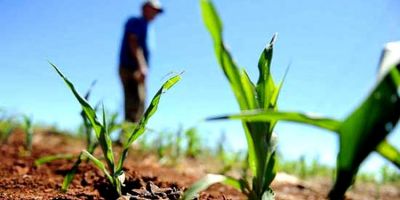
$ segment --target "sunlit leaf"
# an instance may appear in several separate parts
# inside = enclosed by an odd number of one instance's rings
[[[343,197],[346,190],[353,182],[356,174],[361,163],[372,151],[376,149],[379,143],[385,139],[387,135],[391,132],[399,120],[400,114],[400,101],[398,93],[398,84],[396,77],[392,78],[392,74],[397,75],[400,67],[400,63],[397,66],[392,68],[378,84],[365,101],[351,114],[343,122],[339,130],[340,134],[340,146],[337,165],[337,177],[335,185],[329,195],[331,199],[339,198]]]
[[[388,160],[390,161],[400,169],[400,151],[397,149],[392,145],[386,141],[382,141],[378,146],[376,150],[377,152]]]
[[[252,122],[256,122],[275,121],[273,120],[282,121],[288,121],[295,122],[304,123],[333,131],[337,131],[339,128],[341,123],[337,120],[321,117],[315,116],[315,115],[299,113],[295,112],[283,112],[271,110],[256,110],[254,111],[247,111],[240,113],[242,114],[237,114],[227,115],[209,118],[206,120],[214,120],[231,119],[242,120]]]

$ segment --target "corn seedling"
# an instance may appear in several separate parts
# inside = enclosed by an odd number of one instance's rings
[[[124,178],[123,165],[128,153],[128,151],[132,143],[140,136],[144,133],[146,125],[149,119],[156,111],[162,94],[174,85],[180,80],[180,75],[175,75],[164,83],[153,98],[149,106],[146,110],[143,116],[127,140],[123,145],[122,152],[117,163],[114,161],[114,153],[112,149],[112,142],[108,132],[109,130],[106,122],[104,108],[103,109],[103,122],[99,121],[95,111],[84,98],[82,98],[73,85],[61,72],[55,65],[51,64],[53,67],[64,81],[75,97],[81,106],[90,122],[94,130],[97,139],[103,153],[106,164],[105,166],[99,159],[95,157],[89,152],[85,150],[82,151],[82,156],[86,157],[96,165],[105,175],[107,179],[114,188],[118,195],[121,195],[121,188],[124,183]]]
[[[183,128],[181,124],[175,134],[175,141],[173,147],[174,148],[173,151],[172,158],[174,163],[176,163],[177,160],[181,158],[182,154],[182,136]]]
[[[160,163],[164,164],[166,161],[166,156],[165,158],[169,145],[168,147],[168,143],[165,142],[165,138],[167,138],[171,139],[171,137],[169,137],[163,132],[162,132],[158,135],[160,136],[156,138],[154,142],[156,150],[156,153]]]
[[[32,140],[33,134],[32,119],[27,116],[23,116],[23,120],[24,124],[23,126],[25,134],[25,150],[30,153],[32,152]]]
[[[353,183],[359,167],[362,161],[374,150],[400,168],[400,152],[392,145],[385,140],[388,134],[393,130],[399,119],[400,115],[400,101],[399,97],[400,79],[400,42],[396,43],[389,43],[382,57],[381,69],[376,86],[369,95],[348,117],[343,120],[337,120],[326,118],[311,116],[306,114],[293,112],[280,112],[273,110],[250,111],[241,114],[212,118],[215,119],[237,119],[244,120],[248,122],[259,122],[283,120],[302,123],[315,126],[333,131],[338,134],[340,147],[337,159],[337,171],[335,184],[329,194],[329,199],[343,199],[346,191]]]
[[[83,109],[82,109],[81,113],[81,117],[84,125],[84,129],[86,141],[86,151],[92,155],[96,148],[99,144],[97,140],[92,136],[93,128],[92,124],[90,123],[89,118]],[[81,152],[76,159],[75,163],[73,165],[64,178],[62,186],[61,191],[66,192],[74,177],[81,163],[85,158]],[[84,97],[85,100],[88,101],[93,87],[97,81],[93,81],[91,85],[86,93]],[[98,102],[94,108],[95,113],[97,111],[100,104]],[[69,159],[68,155],[65,155],[65,157],[60,156],[60,159]]]
[[[201,9],[204,22],[213,40],[216,57],[225,75],[229,82],[241,110],[266,109],[276,110],[279,93],[282,84],[276,84],[273,79],[270,72],[271,62],[276,35],[273,36],[271,41],[262,52],[258,64],[259,74],[259,78],[256,84],[251,81],[245,70],[239,68],[228,51],[223,40],[223,30],[222,23],[213,5],[210,0],[201,0]],[[242,177],[239,181],[225,176],[217,175],[210,175],[194,184],[192,188],[187,191],[193,192],[194,191],[200,191],[205,188],[199,186],[208,186],[216,182],[223,182],[231,185],[241,190],[248,198],[253,200],[264,199],[274,199],[274,194],[269,186],[276,175],[275,158],[276,160],[276,137],[273,132],[276,122],[272,121],[266,122],[242,122],[247,142],[249,167],[252,173],[251,184],[247,182],[247,177]],[[192,195],[185,195],[184,199],[191,199]]]
[[[14,130],[16,126],[16,125],[13,118],[11,117],[2,117],[0,121],[0,142],[5,143],[6,143],[11,134]]]
[[[187,138],[186,156],[192,158],[196,158],[199,156],[201,149],[201,145],[200,138],[198,132],[196,128],[190,128],[185,132],[186,140]]]

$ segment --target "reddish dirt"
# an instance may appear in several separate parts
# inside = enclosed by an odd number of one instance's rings
[[[82,163],[68,191],[63,194],[60,190],[64,176],[74,162],[73,160],[59,160],[38,167],[34,166],[34,160],[43,156],[64,153],[78,154],[85,146],[79,140],[55,133],[43,131],[35,133],[32,155],[27,155],[23,148],[23,135],[22,131],[16,131],[5,144],[0,145],[1,162],[0,167],[0,199],[116,199],[115,194],[101,172],[90,163]],[[187,162],[183,170],[164,167],[160,166],[156,160],[146,155],[131,152],[125,164],[126,179],[123,193],[133,199],[178,199],[184,190],[204,174],[206,170],[200,169],[197,161]],[[271,185],[276,193],[276,199],[324,199],[330,187],[330,182],[325,180],[309,183],[278,180]],[[400,199],[400,189],[395,187],[381,187],[379,191],[373,190],[374,186],[356,187],[350,192],[347,199]],[[199,199],[246,199],[240,192],[232,188],[217,184],[211,187],[201,194]],[[94,154],[100,157],[101,151]]]

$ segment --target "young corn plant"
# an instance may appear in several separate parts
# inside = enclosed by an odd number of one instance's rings
[[[267,110],[250,111],[239,114],[212,118],[212,120],[221,119],[238,119],[248,122],[265,122],[282,120],[302,123],[315,126],[338,133],[340,146],[337,158],[337,171],[335,183],[328,196],[331,200],[343,199],[346,191],[353,183],[361,163],[372,151],[376,151],[395,165],[400,169],[400,152],[386,140],[387,135],[393,130],[400,117],[400,96],[399,92],[400,84],[400,42],[388,44],[383,54],[381,63],[380,72],[376,86],[369,95],[348,117],[343,120],[338,120],[311,116],[303,113],[289,112],[279,112],[273,109]]]
[[[0,120],[0,142],[2,143],[6,143],[11,134],[14,130],[16,126],[16,125],[13,118],[11,117],[2,117]]]
[[[273,36],[270,42],[262,52],[258,63],[259,77],[257,83],[252,82],[244,69],[240,69],[234,61],[231,55],[224,44],[222,23],[211,1],[209,0],[201,0],[201,9],[204,22],[213,40],[215,52],[218,62],[230,84],[237,101],[241,110],[266,109],[276,110],[278,97],[282,83],[276,84],[270,72],[271,62],[276,35]],[[184,199],[190,199],[198,192],[217,182],[222,182],[240,189],[250,200],[269,199],[274,199],[274,194],[270,186],[276,174],[276,137],[273,133],[276,121],[258,122],[247,122],[243,121],[242,125],[246,136],[248,151],[248,161],[252,176],[250,184],[247,177],[243,177],[239,180],[220,175],[209,175],[193,185],[185,194]]]
[[[196,128],[191,128],[186,131],[185,130],[185,134],[187,142],[186,152],[186,156],[190,158],[197,158],[199,155],[201,151],[201,140],[199,136],[199,134]]]
[[[182,157],[182,138],[183,127],[181,124],[175,134],[175,140],[173,148],[172,156],[171,157],[173,161],[174,165],[176,165],[178,160]]]
[[[23,127],[25,134],[25,150],[30,153],[32,152],[32,145],[33,131],[32,120],[31,118],[27,116],[23,116]]]
[[[94,129],[95,135],[103,153],[106,165],[97,158],[93,156],[90,152],[83,150],[81,155],[86,157],[94,163],[105,175],[107,179],[114,188],[120,197],[121,195],[121,189],[124,183],[124,179],[123,164],[127,156],[131,144],[140,136],[144,133],[146,125],[149,119],[156,111],[162,94],[174,85],[181,79],[180,75],[175,75],[165,82],[153,98],[149,106],[146,110],[143,116],[129,137],[126,143],[123,144],[122,152],[116,164],[114,158],[114,153],[112,149],[112,142],[108,131],[109,131],[105,117],[104,107],[103,110],[103,122],[99,121],[95,111],[84,98],[82,98],[73,85],[61,72],[55,65],[51,64],[53,67],[64,81],[75,97],[81,106]]]

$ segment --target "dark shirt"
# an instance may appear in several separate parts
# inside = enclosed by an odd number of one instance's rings
[[[147,45],[147,35],[148,23],[143,17],[137,18],[139,17],[133,17],[129,19],[125,25],[125,29],[122,41],[120,55],[120,67],[136,70],[138,68],[137,59],[133,57],[129,43],[129,36],[130,34],[134,34],[137,38],[139,47],[141,47],[143,51],[143,52],[146,62],[148,62],[149,57],[149,53]]]

